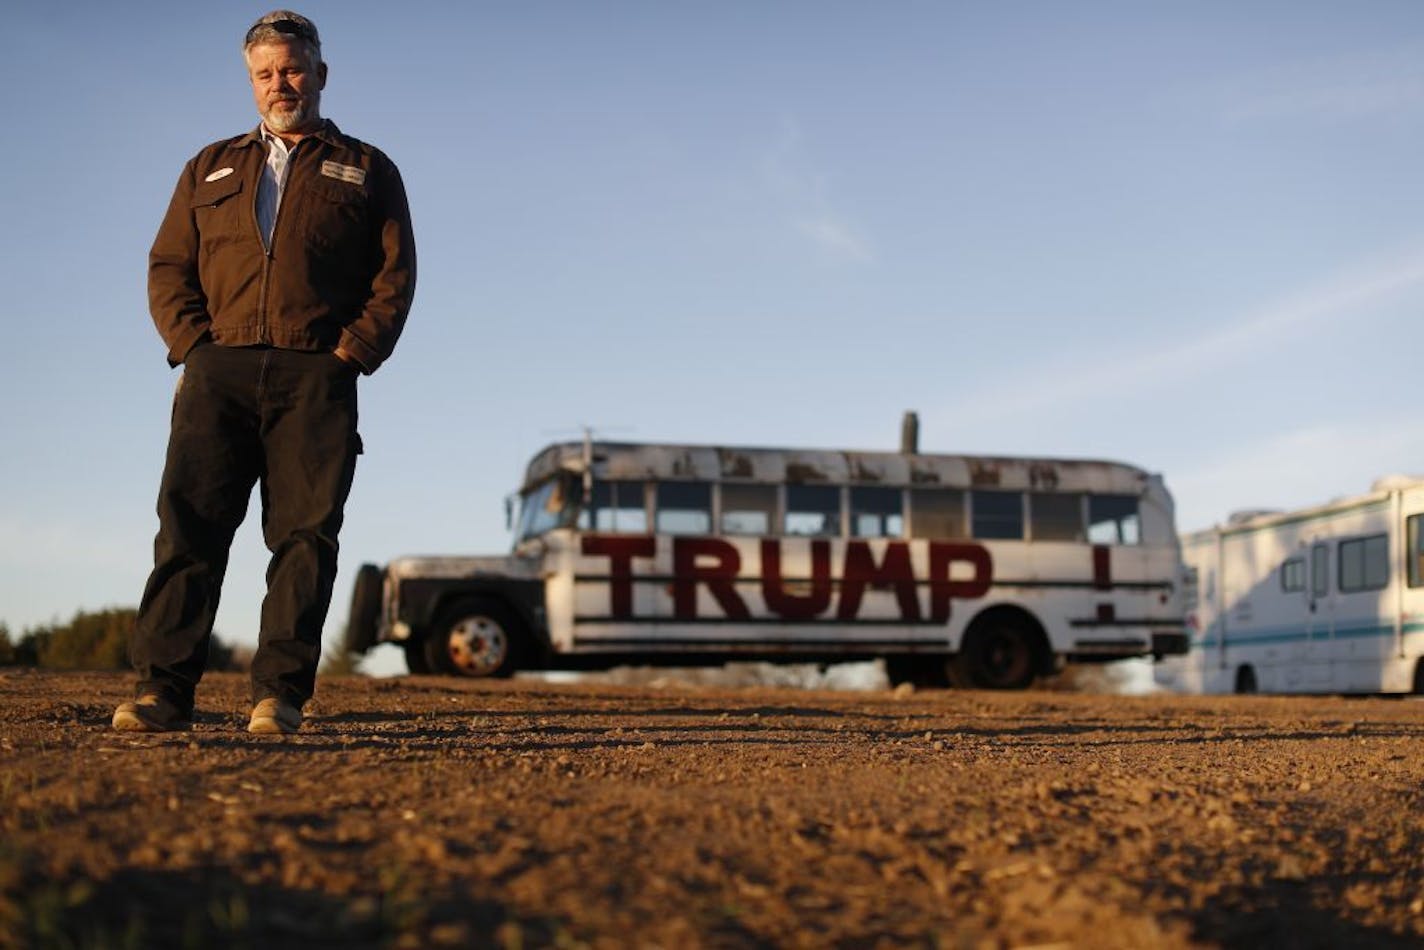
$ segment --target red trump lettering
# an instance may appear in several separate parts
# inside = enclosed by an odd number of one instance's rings
[[[745,603],[735,590],[734,582],[740,569],[740,554],[732,544],[718,539],[678,537],[673,543],[674,577],[673,584],[674,618],[682,620],[696,619],[697,613],[697,584],[704,584],[728,619],[745,620],[750,618],[750,613]]]
[[[610,559],[610,615],[615,619],[628,619],[632,617],[632,559],[636,557],[651,558],[656,555],[656,538],[649,536],[605,536],[589,535],[582,538],[581,552],[587,556],[604,556]]]
[[[762,588],[763,597],[769,610],[783,618],[791,620],[812,620],[829,607],[832,596],[830,543],[822,539],[810,542],[811,568],[810,591],[805,594],[794,594],[787,591],[782,572],[781,547],[777,540],[767,538],[761,542]]]
[[[862,541],[851,541],[846,545],[841,594],[837,612],[838,620],[853,620],[858,613],[865,589],[869,585],[893,587],[903,620],[914,623],[920,619],[920,613],[916,581],[911,564],[908,545],[902,542],[887,542],[884,558],[877,566],[869,543]]]
[[[973,599],[984,596],[990,588],[992,576],[992,563],[989,551],[981,545],[932,541],[929,545],[929,566],[931,603],[930,619],[937,622],[947,621],[951,615],[950,602],[953,598]],[[974,574],[968,579],[952,580],[950,575],[955,562],[971,565]]]

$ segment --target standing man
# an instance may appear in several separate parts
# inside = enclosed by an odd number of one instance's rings
[[[337,565],[338,534],[361,443],[357,431],[357,378],[375,371],[392,352],[411,305],[415,280],[415,253],[405,192],[396,166],[380,150],[344,134],[320,115],[320,95],[329,74],[315,25],[303,16],[281,9],[261,17],[245,35],[243,52],[261,123],[253,132],[207,146],[185,166],[149,256],[149,306],[172,365],[182,365],[159,496],[154,568],[145,588],[131,640],[131,657],[138,672],[137,699],[118,706],[112,724],[118,730],[167,731],[191,728],[196,688],[204,670],[230,546],[255,484],[260,484],[263,535],[271,556],[252,676],[251,733],[292,733],[301,727],[303,705],[311,698]]]

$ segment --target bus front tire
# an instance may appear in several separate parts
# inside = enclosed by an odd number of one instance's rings
[[[1034,682],[1040,667],[1040,638],[1027,620],[1013,613],[989,614],[975,621],[966,634],[959,651],[950,663],[953,685],[969,688],[1004,690],[1020,690],[1028,688]]]
[[[379,616],[382,603],[383,572],[375,564],[364,564],[357,570],[342,646],[347,653],[363,654],[376,644],[379,631]]]
[[[431,672],[478,678],[504,678],[512,675],[517,667],[522,644],[522,636],[517,622],[503,604],[488,598],[467,598],[456,602],[442,613],[423,642],[423,656]]]
[[[425,641],[408,640],[402,644],[409,673],[413,675],[429,675],[432,671],[425,654]]]

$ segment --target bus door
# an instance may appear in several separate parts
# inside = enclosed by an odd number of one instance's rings
[[[1305,591],[1306,601],[1304,636],[1298,641],[1297,660],[1300,666],[1300,686],[1308,688],[1326,687],[1330,686],[1335,600],[1329,544],[1324,541],[1315,541],[1310,546],[1310,577]]]

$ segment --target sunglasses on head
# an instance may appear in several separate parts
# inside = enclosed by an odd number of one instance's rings
[[[311,42],[318,42],[314,30],[304,24],[288,19],[280,19],[268,22],[255,24],[246,35],[245,44],[251,44],[258,33],[265,29],[284,35],[302,39]]]

